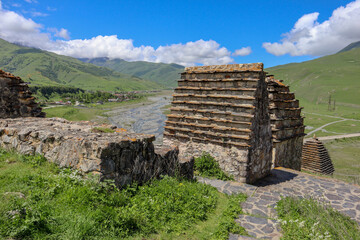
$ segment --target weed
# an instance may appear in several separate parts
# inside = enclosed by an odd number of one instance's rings
[[[100,127],[95,127],[91,129],[92,132],[97,133],[112,133],[116,132],[114,130],[110,128]]]
[[[0,238],[29,239],[107,239],[132,238],[137,236],[144,237],[154,234],[165,233],[178,235],[191,229],[199,223],[207,220],[216,210],[220,195],[215,188],[204,184],[167,177],[149,183],[141,186],[135,184],[121,190],[115,187],[114,182],[110,181],[99,183],[96,177],[90,177],[85,178],[77,171],[69,169],[59,169],[56,165],[46,161],[40,156],[24,156],[14,153],[0,150],[0,162],[2,166],[0,170]],[[223,223],[219,234],[226,236],[226,231],[237,230]],[[15,194],[3,194],[7,192],[14,192],[21,193],[22,198]],[[7,163],[5,159],[13,158],[13,163]]]
[[[313,199],[300,199],[291,197],[287,197],[280,200],[277,205],[277,210],[280,220],[284,239],[360,239],[360,232],[357,223],[348,217],[341,214],[329,206],[322,203],[319,203]]]
[[[229,198],[229,202],[225,210],[221,215],[219,219],[219,223],[214,233],[213,238],[216,239],[228,239],[229,232],[230,233],[238,234],[242,235],[246,235],[247,234],[245,230],[245,229],[235,222],[235,219],[242,213],[242,209],[240,204],[246,200],[246,195],[242,194],[238,194],[236,195],[231,195],[227,198]]]
[[[219,164],[209,153],[203,152],[201,156],[197,158],[195,158],[195,162],[194,166],[195,174],[205,177],[210,177],[215,178],[221,180],[234,180],[233,176],[229,176],[221,170]]]

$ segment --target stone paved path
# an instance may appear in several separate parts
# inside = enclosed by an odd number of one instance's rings
[[[238,193],[242,192],[247,194],[248,198],[242,205],[243,211],[247,214],[239,216],[236,221],[245,228],[248,233],[255,238],[266,239],[280,239],[281,235],[281,230],[279,222],[275,219],[277,215],[274,207],[282,196],[311,197],[330,203],[331,206],[356,221],[360,224],[360,187],[333,179],[320,177],[288,169],[278,168],[273,170],[271,175],[265,178],[253,185],[199,178],[199,181],[212,185],[222,192],[228,194]],[[244,236],[230,235],[230,240],[241,239],[254,239]]]

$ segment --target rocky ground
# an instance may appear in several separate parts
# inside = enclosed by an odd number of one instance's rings
[[[241,216],[236,220],[254,238],[243,236],[233,235],[229,236],[231,240],[240,239],[252,239],[256,238],[265,239],[280,239],[281,235],[281,228],[278,220],[276,220],[277,214],[274,207],[281,198],[286,196],[305,197],[309,196],[328,203],[334,208],[356,221],[360,224],[360,187],[358,186],[327,178],[324,178],[300,172],[282,168],[278,168],[273,170],[271,175],[261,180],[253,185],[199,178],[199,181],[212,185],[222,192],[228,194],[238,193],[242,192],[248,195],[246,202],[242,204],[243,211],[247,214]]]
[[[121,108],[113,110],[106,113],[111,116],[108,118],[110,122],[120,128],[124,128],[130,132],[149,134],[155,135],[156,139],[155,143],[162,143],[162,138],[166,117],[163,113],[164,107],[170,104],[171,98],[171,94],[166,94],[164,95],[153,96],[148,98],[148,102],[130,106],[125,108]]]

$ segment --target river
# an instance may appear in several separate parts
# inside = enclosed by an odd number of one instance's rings
[[[147,102],[139,103],[120,108],[114,109],[106,113],[109,116],[108,119],[111,124],[115,125],[120,128],[123,128],[130,132],[149,134],[155,135],[156,139],[154,143],[157,144],[161,144],[163,135],[164,128],[166,117],[164,113],[165,107],[170,104],[171,100],[171,92],[167,92],[160,95],[148,97]]]

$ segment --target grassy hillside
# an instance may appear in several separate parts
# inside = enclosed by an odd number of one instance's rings
[[[351,50],[355,48],[360,48],[360,41],[356,42],[354,42],[350,44],[341,50],[340,49],[339,53],[344,52]]]
[[[301,105],[314,109],[318,109],[319,112],[326,113],[329,97],[331,94],[331,99],[336,101],[335,112],[343,111],[346,115],[359,113],[360,109],[360,48],[355,48],[348,51],[339,53],[300,63],[293,63],[274,67],[266,69],[270,74],[274,74],[276,78],[284,80],[286,84],[290,85],[290,89],[296,93],[296,97],[301,100]]]
[[[155,63],[142,61],[130,62],[120,59],[113,59],[111,60],[107,58],[96,58],[92,59],[80,59],[82,61],[109,68],[115,71],[127,74],[149,80],[160,84],[166,87],[177,87],[177,79],[179,79],[179,73],[183,71],[184,67],[180,65],[174,64]]]
[[[10,43],[0,39],[0,69],[21,77],[25,82],[30,82],[34,85],[53,85],[51,86],[62,85],[71,86],[89,90],[121,90],[125,91],[155,89],[161,88],[160,85],[153,82],[114,71],[103,67],[99,67],[92,64],[82,62],[74,58],[63,56],[33,48],[22,47]]]

